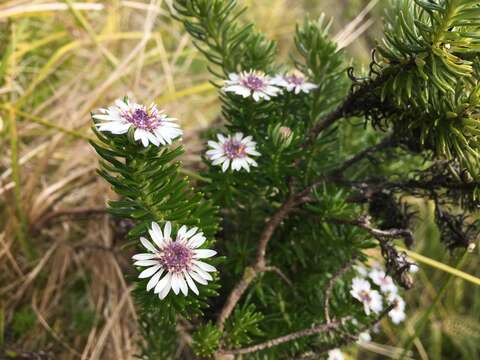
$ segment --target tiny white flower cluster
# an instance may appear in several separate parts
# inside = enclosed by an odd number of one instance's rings
[[[369,315],[372,313],[379,314],[383,308],[383,301],[382,294],[389,305],[394,304],[394,308],[387,313],[394,324],[398,324],[405,320],[406,316],[405,311],[406,303],[399,294],[399,289],[394,283],[392,277],[386,274],[379,264],[375,264],[370,270],[362,265],[354,266],[358,276],[353,279],[350,294],[362,303],[366,314]],[[409,271],[414,272],[418,271],[418,267],[412,263]],[[373,289],[369,279],[373,282],[380,291]]]
[[[223,90],[226,92],[231,92],[245,98],[252,97],[257,102],[262,99],[269,100],[273,97],[280,95],[283,90],[294,93],[297,95],[301,93],[308,93],[319,86],[307,81],[306,77],[298,71],[294,71],[287,74],[277,75],[273,78],[260,71],[251,70],[249,71],[244,71],[238,74],[233,73],[229,75],[229,79],[224,82]]]
[[[382,295],[385,297],[388,304],[395,304],[393,309],[389,311],[388,315],[394,324],[398,324],[405,320],[406,316],[405,310],[406,304],[402,297],[398,293],[400,289],[395,285],[391,276],[387,275],[379,263],[376,263],[369,269],[362,264],[353,266],[357,275],[352,281],[350,293],[353,297],[361,302],[364,308],[364,312],[368,315],[372,313],[379,314],[383,309],[383,300]],[[336,348],[328,351],[328,360],[344,360],[344,356],[340,349]],[[358,336],[357,344],[364,344],[369,343],[372,339],[371,335],[369,331],[363,331]],[[418,266],[409,258],[399,258],[409,265],[409,271],[413,273],[419,270]],[[358,326],[358,321],[354,318],[351,323]],[[369,278],[379,290],[373,289]],[[379,331],[374,328],[374,332]]]
[[[342,352],[339,348],[336,348],[329,351],[327,359],[330,360],[344,360],[344,356]],[[357,344],[365,344],[369,343],[372,339],[372,338],[369,331],[363,331],[365,332],[361,332],[358,336]],[[355,319],[353,319],[352,322],[354,325],[358,325],[358,321]]]
[[[343,354],[340,349],[336,348],[331,350],[328,353],[328,360],[344,360],[344,358]]]

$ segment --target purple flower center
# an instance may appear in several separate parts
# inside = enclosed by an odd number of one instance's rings
[[[232,140],[227,140],[224,144],[224,151],[226,155],[229,159],[240,158],[245,157],[246,155],[246,146],[242,143],[238,141]]]
[[[371,302],[371,298],[369,292],[368,292],[364,290],[360,291],[359,295],[362,301],[362,302],[366,303],[370,303]]]
[[[129,122],[136,128],[138,128],[150,131],[155,129],[159,127],[160,123],[159,119],[155,110],[150,112],[142,108],[138,108],[133,111],[128,111],[123,113],[124,118]]]
[[[289,76],[286,76],[285,79],[289,84],[298,85],[296,86],[304,84],[305,80],[304,78],[299,76],[293,75]]]
[[[188,271],[191,265],[193,254],[192,250],[186,246],[180,243],[172,242],[164,248],[163,252],[159,260],[162,266],[169,272],[173,273],[177,273],[181,272],[185,270]]]
[[[241,80],[241,84],[246,87],[253,91],[261,90],[265,85],[264,80],[256,75],[250,74]]]

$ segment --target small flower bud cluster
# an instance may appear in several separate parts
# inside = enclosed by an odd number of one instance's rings
[[[372,312],[378,315],[383,309],[383,302],[385,299],[388,305],[393,305],[393,308],[387,314],[395,325],[405,320],[406,316],[405,310],[406,304],[402,297],[398,294],[399,288],[395,285],[391,276],[387,275],[377,262],[370,269],[362,265],[358,265],[354,266],[357,275],[352,281],[350,294],[363,304],[365,314],[369,316]],[[331,349],[328,354],[328,360],[343,360],[344,356],[340,349]],[[371,336],[369,331],[363,331],[358,336],[357,344],[364,344],[371,341]],[[407,259],[410,268],[410,272],[417,272],[419,267],[409,259]],[[358,321],[354,318],[351,323],[358,327]]]
[[[379,264],[375,264],[372,268],[368,269],[362,265],[355,266],[357,276],[352,281],[351,291],[350,292],[352,296],[363,304],[366,315],[373,313],[378,314],[383,310],[384,299],[388,305],[394,304],[394,307],[387,313],[394,324],[398,324],[406,319],[405,309],[406,305],[404,300],[399,294],[399,289],[394,283],[393,279],[383,270]],[[411,272],[418,272],[418,266],[409,261]],[[373,282],[374,289],[371,282]]]

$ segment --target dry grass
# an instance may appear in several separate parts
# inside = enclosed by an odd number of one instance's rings
[[[187,149],[186,164],[192,169],[196,168],[202,146],[195,134],[209,126],[218,114],[219,105],[203,60],[181,27],[168,16],[169,1],[155,0],[147,1],[107,0],[103,1],[3,0],[0,7],[0,55],[3,65],[0,69],[0,141],[2,152],[0,156],[0,301],[0,349],[3,341],[8,350],[17,353],[44,351],[43,358],[80,359],[131,359],[137,351],[137,317],[125,274],[131,273],[128,250],[123,241],[126,224],[110,219],[103,211],[107,199],[114,197],[107,185],[95,175],[96,158],[87,141],[90,136],[90,111],[126,94],[146,102],[155,100],[171,114],[179,119],[187,134],[184,141]],[[302,20],[307,10],[317,17],[322,9],[340,19],[334,26],[339,42],[359,59],[368,59],[369,35],[356,42],[357,37],[370,28],[373,33],[379,26],[367,14],[378,1],[372,1],[364,14],[360,11],[368,2],[357,1],[355,6],[340,1],[244,0],[252,8],[246,15],[271,37],[280,41],[280,56],[286,60],[292,48],[292,34],[296,22]],[[376,353],[398,351],[380,346]]]

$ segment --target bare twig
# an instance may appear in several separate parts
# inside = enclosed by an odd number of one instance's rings
[[[333,173],[340,174],[356,163],[374,153],[382,150],[391,146],[395,145],[396,141],[393,137],[386,137],[379,143],[373,146],[367,148],[357,154],[344,162],[340,167],[336,169]]]
[[[382,73],[373,80],[366,81],[356,90],[351,92],[343,102],[333,111],[317,122],[315,126],[311,128],[305,146],[306,147],[313,143],[319,134],[337,121],[351,115],[353,111],[359,111],[358,103],[363,97],[381,85],[393,75],[391,74]]]
[[[367,324],[358,330],[355,335],[350,334],[342,331],[342,336],[334,344],[330,344],[326,346],[319,349],[313,353],[304,354],[301,356],[296,358],[296,360],[317,359],[321,355],[333,349],[338,348],[351,342],[352,341],[357,341],[360,334],[373,328],[396,306],[396,303],[392,303],[381,312],[377,316],[373,321]]]
[[[408,229],[393,229],[383,230],[372,227],[369,216],[362,216],[357,219],[349,220],[351,219],[327,219],[328,221],[339,224],[344,224],[356,226],[364,229],[370,233],[374,237],[380,241],[391,239],[402,238],[408,243],[413,242],[413,233]]]
[[[303,192],[297,195],[291,195],[280,208],[273,216],[268,222],[262,233],[259,241],[259,245],[257,249],[256,265],[255,267],[264,269],[266,265],[265,260],[266,249],[269,241],[278,225],[283,221],[292,210],[303,201]]]
[[[246,354],[262,350],[271,348],[278,345],[295,340],[300,338],[317,334],[327,332],[334,330],[338,328],[347,321],[353,318],[349,316],[341,319],[341,320],[332,322],[314,327],[295,332],[281,337],[267,341],[263,343],[248,347],[240,349],[228,350],[222,350],[221,353],[224,354],[238,355],[239,354]]]
[[[258,274],[270,270],[266,265],[265,255],[268,243],[272,236],[275,230],[288,215],[291,212],[303,201],[303,192],[296,195],[291,195],[272,217],[267,223],[260,237],[259,244],[257,250],[257,254],[255,263],[245,269],[242,278],[235,286],[230,293],[223,307],[220,312],[217,322],[219,329],[223,331],[225,321],[229,316],[245,291]]]
[[[322,178],[304,189],[299,193],[291,195],[272,217],[267,223],[261,234],[257,251],[257,255],[254,264],[245,268],[242,278],[235,286],[230,293],[217,319],[217,324],[220,330],[223,331],[225,322],[242,296],[256,276],[263,272],[272,270],[266,264],[266,252],[267,246],[275,230],[286,217],[297,208],[297,206],[311,200],[308,196],[311,191],[325,180]]]
[[[266,266],[264,269],[264,271],[270,271],[275,273],[284,281],[291,287],[293,287],[293,283],[290,280],[282,271],[282,270],[277,267],[273,266]]]
[[[326,288],[325,292],[324,305],[324,313],[325,319],[327,323],[331,323],[331,320],[329,312],[329,306],[331,295],[335,282],[349,270],[352,266],[356,259],[356,256],[353,256],[352,259],[342,266],[337,272],[329,281]]]

